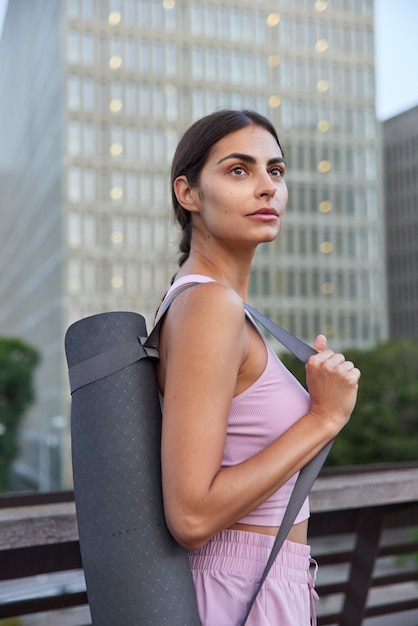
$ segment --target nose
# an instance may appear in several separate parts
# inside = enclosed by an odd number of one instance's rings
[[[269,173],[265,171],[260,172],[257,182],[256,191],[256,195],[261,198],[262,197],[271,198],[276,194],[277,188],[272,181]]]

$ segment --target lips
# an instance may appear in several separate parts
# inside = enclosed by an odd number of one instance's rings
[[[279,216],[279,213],[274,208],[270,207],[264,207],[260,209],[259,209],[250,215],[267,215],[277,217]]]
[[[269,222],[277,222],[278,218],[280,217],[280,213],[276,209],[272,207],[263,207],[248,215],[250,219],[255,221],[268,223]]]

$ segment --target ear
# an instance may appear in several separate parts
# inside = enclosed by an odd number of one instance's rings
[[[198,198],[199,198],[197,189],[191,186],[187,179],[186,175],[183,175],[176,178],[174,182],[174,191],[177,199],[180,205],[186,210],[192,212],[198,212]]]

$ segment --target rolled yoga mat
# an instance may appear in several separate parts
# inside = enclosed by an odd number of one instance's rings
[[[71,325],[66,333],[65,346],[72,390],[71,427],[74,489],[81,553],[93,626],[199,626],[200,622],[186,552],[172,537],[165,524],[162,499],[160,455],[161,431],[161,412],[153,362],[158,354],[152,349],[146,352],[138,338],[147,336],[145,320],[140,314],[129,312],[110,312],[87,317]]]

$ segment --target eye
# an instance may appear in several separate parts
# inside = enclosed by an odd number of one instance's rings
[[[242,176],[246,174],[246,169],[241,165],[236,165],[230,170],[233,175],[238,176]]]
[[[283,167],[276,166],[270,169],[270,175],[276,178],[279,178],[284,177],[285,172],[285,168]]]

